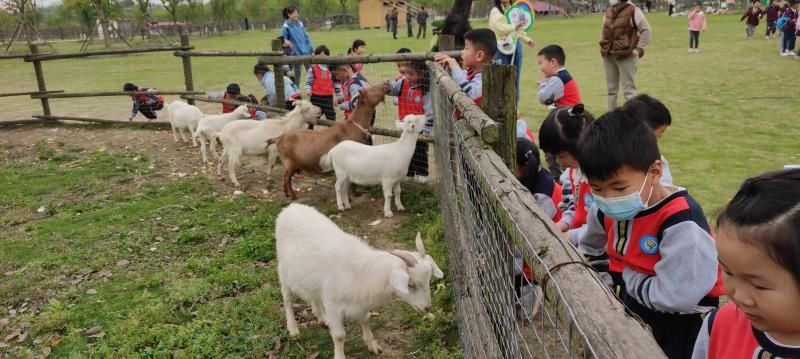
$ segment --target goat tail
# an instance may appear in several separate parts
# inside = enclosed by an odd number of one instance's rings
[[[267,147],[269,147],[273,145],[278,143],[279,141],[283,136],[282,135],[280,136],[271,138],[267,140]]]
[[[332,160],[331,156],[331,152],[329,151],[321,156],[319,165],[322,170],[322,172],[329,172],[333,170]]]

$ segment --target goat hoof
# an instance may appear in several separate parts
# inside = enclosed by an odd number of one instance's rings
[[[289,329],[289,335],[292,337],[297,337],[299,334],[299,330],[296,328],[292,328],[294,329]]]
[[[399,211],[405,211],[405,208],[402,206],[398,206],[397,209]]]
[[[391,218],[393,217],[393,213],[391,212],[386,212],[385,214],[385,218]]]

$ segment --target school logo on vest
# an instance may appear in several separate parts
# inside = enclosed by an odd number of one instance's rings
[[[423,100],[421,98],[420,96],[416,96],[414,99],[414,102],[419,103]]]
[[[644,235],[640,240],[639,245],[642,252],[648,254],[656,254],[658,251],[658,242],[656,237],[651,235]]]
[[[587,209],[591,207],[593,203],[594,199],[593,195],[590,193],[585,193],[583,197],[583,201],[584,205]]]

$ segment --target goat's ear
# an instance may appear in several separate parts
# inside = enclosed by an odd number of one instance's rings
[[[442,279],[444,275],[442,271],[435,262],[432,257],[428,256],[426,258],[430,261],[432,269],[432,273],[434,277],[438,279]]]
[[[424,245],[421,236],[420,232],[418,232],[416,236],[416,241],[415,239],[416,247],[416,248],[421,258],[425,258],[425,254],[426,256]]]
[[[390,275],[389,281],[391,286],[401,294],[409,294],[408,286],[409,284],[409,276],[406,270],[397,269],[393,269]]]

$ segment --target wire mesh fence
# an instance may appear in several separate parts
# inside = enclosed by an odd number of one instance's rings
[[[621,352],[627,357],[641,357],[630,351],[633,336],[646,357],[659,357],[660,350],[641,324],[626,316],[616,298],[583,263],[575,251],[544,223],[551,221],[539,210],[528,207],[526,212],[509,207],[509,203],[526,207],[526,203],[514,203],[515,195],[531,195],[513,189],[512,181],[518,184],[501,160],[459,116],[458,112],[437,79],[433,86],[435,157],[438,167],[437,192],[440,199],[457,310],[458,323],[465,356],[480,358],[591,358],[618,357]],[[587,309],[605,312],[607,323],[595,320]],[[571,259],[553,260],[552,252],[575,253]],[[530,222],[540,222],[540,232],[532,232]],[[520,213],[531,214],[530,218],[522,217]]]
[[[32,92],[38,90],[33,68],[30,64],[24,63],[22,59],[0,59],[0,74],[2,74],[2,80],[0,80],[0,121],[4,121],[24,119],[29,119],[33,113],[41,112],[41,108],[40,101],[31,99],[30,96],[25,95],[19,96],[1,96],[4,94],[10,94],[24,92]]]

